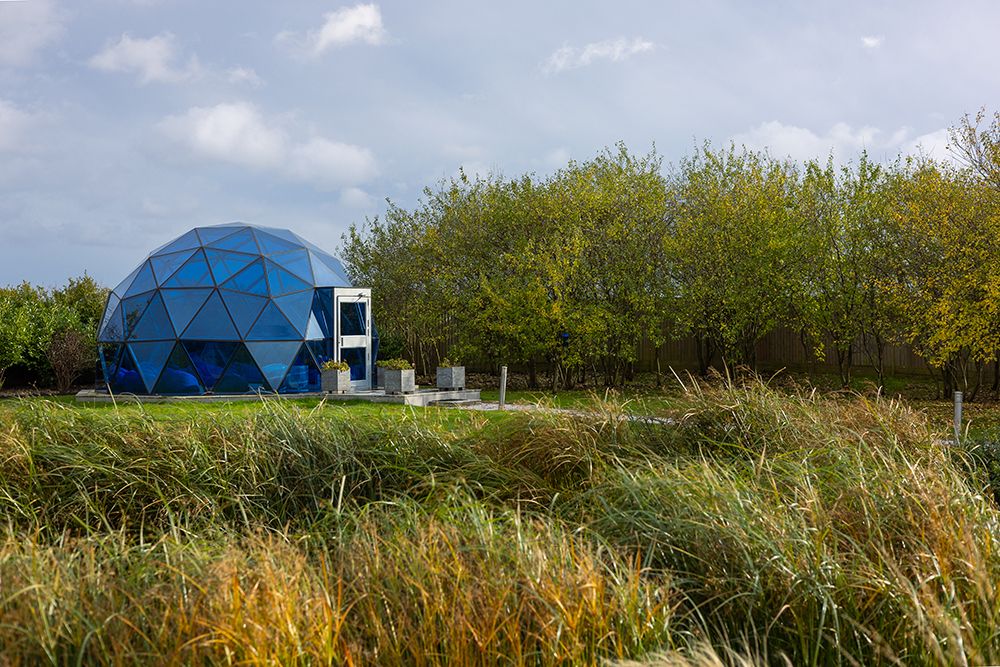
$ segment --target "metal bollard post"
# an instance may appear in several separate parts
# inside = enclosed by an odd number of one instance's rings
[[[962,425],[962,409],[963,395],[961,391],[956,391],[954,394],[954,433],[955,443],[957,444],[960,440]]]
[[[500,383],[499,406],[500,411],[505,409],[506,386],[507,378],[507,366],[502,366],[500,373]]]

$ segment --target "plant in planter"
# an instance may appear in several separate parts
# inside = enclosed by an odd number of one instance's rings
[[[341,361],[329,360],[322,365],[321,370],[321,388],[323,392],[338,393],[348,393],[351,389],[350,367],[347,362]]]
[[[460,390],[465,388],[465,367],[454,361],[446,357],[438,365],[436,373],[436,384],[439,389],[454,390]]]
[[[412,364],[408,361],[403,359],[389,359],[376,362],[378,367],[382,370],[386,394],[401,394],[412,393],[416,391],[415,374]]]

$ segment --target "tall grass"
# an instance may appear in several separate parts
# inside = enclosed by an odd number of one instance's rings
[[[922,414],[883,399],[826,399],[807,393],[789,394],[752,382],[715,388],[688,387],[673,426],[627,420],[620,405],[595,403],[596,415],[515,414],[499,419],[434,420],[401,413],[358,419],[341,410],[304,411],[277,405],[239,414],[157,419],[136,410],[86,411],[33,401],[0,413],[0,515],[7,524],[0,548],[0,645],[7,660],[28,663],[193,662],[271,664],[580,664],[609,660],[717,664],[787,661],[797,664],[981,664],[1000,660],[997,538],[1000,526],[988,479],[941,442]]]

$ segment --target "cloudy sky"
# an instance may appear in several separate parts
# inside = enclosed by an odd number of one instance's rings
[[[383,211],[386,198],[411,207],[423,188],[459,171],[544,174],[572,159],[585,159],[618,140],[643,153],[655,145],[669,162],[703,141],[742,143],[801,160],[834,151],[844,161],[863,149],[884,160],[919,146],[935,156],[945,155],[946,129],[969,111],[1000,108],[1000,43],[995,37],[1000,9],[994,2],[656,2],[384,1],[366,4],[305,0],[286,2],[242,0],[0,0],[0,284],[27,280],[52,285],[84,272],[113,285],[153,248],[193,226],[239,220],[289,228],[334,251],[346,226]]]

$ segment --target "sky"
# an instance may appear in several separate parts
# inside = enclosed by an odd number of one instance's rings
[[[838,161],[849,161],[862,150],[883,161],[917,151],[946,158],[947,128],[978,109],[1000,110],[1000,40],[994,39],[1000,8],[995,2],[720,1],[658,2],[555,0],[547,2],[408,1],[361,3],[303,0],[284,2],[245,0],[0,0],[0,285],[27,281],[52,286],[85,272],[112,287],[154,248],[195,226],[238,221],[288,228],[334,253],[347,226],[384,213],[387,199],[407,208],[416,205],[423,189],[459,173],[548,174],[572,160],[586,160],[620,140],[638,154],[656,148],[668,166],[704,142],[742,144],[800,161],[833,153]]]

